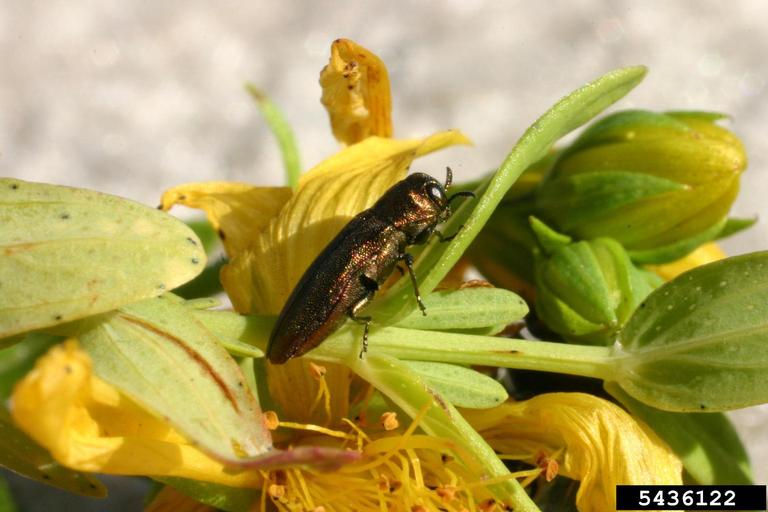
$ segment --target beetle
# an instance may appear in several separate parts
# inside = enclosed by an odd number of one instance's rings
[[[366,351],[371,316],[359,316],[360,311],[372,298],[396,267],[404,274],[398,263],[403,261],[408,270],[419,307],[425,316],[427,311],[421,299],[413,266],[413,256],[406,251],[407,246],[425,244],[434,233],[442,241],[447,241],[456,236],[444,237],[435,227],[451,216],[450,202],[459,197],[474,197],[474,193],[466,191],[458,192],[449,198],[446,193],[452,182],[452,171],[448,167],[445,185],[425,173],[411,174],[387,190],[373,206],[354,217],[324,249],[307,269],[293,290],[282,310],[272,331],[267,348],[267,357],[272,364],[281,364],[316,347],[339,327],[346,317],[364,325],[363,344],[360,356]]]

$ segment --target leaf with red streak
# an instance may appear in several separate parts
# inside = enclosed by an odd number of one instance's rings
[[[78,337],[93,361],[94,373],[158,416],[164,418],[186,437],[212,456],[220,460],[235,463],[266,453],[272,448],[269,432],[263,424],[258,401],[249,388],[239,367],[212,333],[192,316],[189,308],[177,302],[160,297],[136,303],[88,322],[85,329]]]

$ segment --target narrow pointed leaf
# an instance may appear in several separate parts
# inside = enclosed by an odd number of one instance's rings
[[[671,411],[722,411],[768,402],[768,271],[768,252],[758,252],[718,261],[686,272],[654,291],[636,310],[621,333],[619,342],[614,350],[615,380],[628,394],[648,405]]]
[[[450,244],[430,244],[421,254],[416,263],[416,274],[420,279],[422,293],[431,291],[455,264],[486,222],[498,204],[525,169],[541,159],[558,139],[589,120],[632,90],[642,79],[647,71],[643,66],[618,69],[609,73],[573,92],[559,101],[533,124],[520,139],[493,176],[477,189],[477,199],[463,202],[442,230],[446,233],[459,233]],[[416,305],[409,286],[402,280],[387,292],[386,297],[372,310],[372,314],[388,318],[404,316]]]
[[[191,229],[172,217],[159,211],[118,197],[81,189],[27,182],[15,179],[0,179],[0,217],[4,226],[0,233],[0,338],[23,332],[59,324],[114,309],[124,304],[159,295],[190,280],[204,269],[206,258],[201,242]]]
[[[221,460],[237,463],[248,457],[255,457],[271,449],[270,436],[262,421],[258,403],[251,392],[239,367],[208,329],[194,319],[192,310],[172,301],[156,298],[136,303],[96,320],[78,337],[93,360],[95,374],[120,390],[142,406],[164,417],[178,430],[208,453]]]
[[[37,444],[15,426],[8,411],[4,407],[0,407],[0,465],[23,476],[78,494],[95,497],[105,497],[108,491],[100,482],[89,475],[78,471],[71,470],[57,463],[48,452]]]
[[[247,83],[245,87],[247,91],[255,101],[274,136],[278,144],[283,161],[284,168],[289,186],[294,190],[297,186],[301,172],[301,167],[298,146],[292,128],[281,111],[271,99],[253,84]]]

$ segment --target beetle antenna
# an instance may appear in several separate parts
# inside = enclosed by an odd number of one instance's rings
[[[476,196],[474,192],[470,191],[460,191],[453,195],[448,199],[448,204],[449,204],[455,199],[459,197],[470,197],[475,198]]]
[[[446,181],[444,187],[445,190],[448,190],[452,183],[452,171],[450,167],[446,167]]]

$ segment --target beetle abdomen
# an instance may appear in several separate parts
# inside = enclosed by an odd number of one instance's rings
[[[307,269],[292,292],[275,325],[268,345],[267,356],[272,363],[280,364],[293,357],[300,356],[318,345],[339,326],[354,305],[368,297],[371,292],[360,279],[362,274],[380,284],[389,276],[397,260],[405,236],[393,231],[393,227],[379,220],[369,210],[358,215],[336,236]]]

